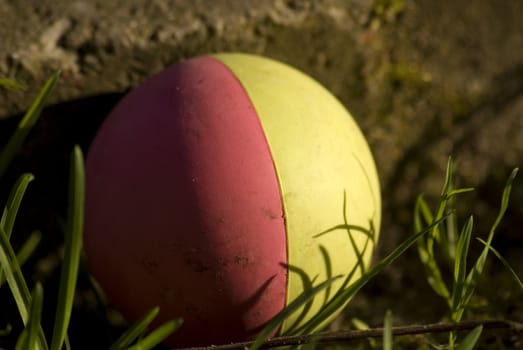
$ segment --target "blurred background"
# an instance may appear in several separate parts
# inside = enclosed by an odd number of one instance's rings
[[[475,215],[475,235],[485,238],[497,213],[504,184],[512,169],[523,163],[523,1],[467,0],[262,0],[258,1],[112,0],[72,1],[0,0],[0,76],[11,77],[29,86],[27,92],[0,90],[0,144],[4,143],[46,79],[59,68],[63,74],[42,118],[0,186],[2,204],[19,173],[30,171],[37,177],[27,196],[16,229],[15,246],[36,229],[43,231],[43,242],[24,270],[27,276],[45,282],[47,314],[52,313],[62,246],[60,219],[65,213],[68,159],[73,145],[79,143],[86,152],[97,128],[121,97],[145,78],[180,60],[211,52],[237,51],[261,54],[295,66],[324,84],[347,108],[361,126],[375,157],[382,187],[383,221],[376,259],[384,256],[411,233],[415,197],[422,192],[435,207],[443,181],[449,155],[457,161],[457,185],[476,187],[476,192],[459,197],[460,224],[471,214]],[[445,303],[430,291],[413,249],[361,291],[333,327],[347,329],[350,318],[356,317],[378,327],[387,308],[393,310],[395,324],[438,322],[445,316]],[[467,318],[501,318],[523,321],[523,303],[520,292],[500,263],[492,258]],[[116,313],[98,310],[86,276],[81,276],[71,331],[73,349],[101,347],[123,323]],[[493,243],[519,274],[523,276],[523,179],[516,178],[510,208]],[[21,326],[7,287],[0,288],[0,328]],[[499,343],[516,344],[494,334],[485,338],[485,344],[499,349]],[[9,348],[13,338],[0,336],[0,345]],[[478,243],[471,243],[473,256],[483,247]],[[118,327],[106,327],[104,321]]]

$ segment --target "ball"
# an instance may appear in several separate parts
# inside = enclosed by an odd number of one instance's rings
[[[177,317],[184,318],[184,325],[166,341],[170,346],[200,346],[252,339],[277,314],[305,291],[333,276],[344,276],[283,322],[276,334],[289,334],[310,320],[337,292],[351,273],[353,282],[369,264],[380,226],[381,208],[378,176],[368,144],[353,118],[337,99],[316,81],[292,67],[268,58],[238,53],[228,53],[197,57],[172,66],[148,79],[122,99],[101,126],[89,149],[86,165],[85,249],[90,269],[113,305],[131,322],[156,305],[161,308],[156,324]]]

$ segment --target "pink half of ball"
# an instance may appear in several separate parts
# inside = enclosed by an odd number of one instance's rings
[[[132,322],[154,306],[159,306],[161,311],[156,324],[177,317],[184,318],[184,324],[169,340],[170,345],[191,346],[222,343],[252,338],[285,304],[287,276],[287,252],[285,226],[279,185],[269,147],[255,110],[242,85],[227,67],[215,58],[199,57],[176,65],[149,79],[123,99],[103,124],[88,153],[85,245],[91,270],[106,292],[111,303]]]

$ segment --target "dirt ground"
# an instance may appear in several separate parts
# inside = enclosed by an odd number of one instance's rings
[[[14,77],[29,86],[27,93],[0,91],[0,143],[7,139],[15,124],[15,117],[25,110],[43,82],[57,69],[62,69],[62,78],[39,124],[1,185],[1,199],[21,171],[32,171],[37,178],[29,194],[17,227],[22,237],[37,227],[43,230],[45,239],[26,272],[45,281],[46,295],[54,295],[61,240],[56,217],[64,213],[68,154],[76,142],[86,150],[100,123],[123,95],[146,77],[180,60],[209,52],[238,51],[261,54],[289,63],[317,79],[341,100],[361,126],[375,157],[382,187],[383,221],[377,259],[390,251],[412,231],[412,214],[415,197],[423,191],[434,204],[442,184],[447,159],[450,154],[458,161],[458,184],[477,188],[459,203],[463,223],[467,215],[475,214],[475,233],[484,238],[496,215],[504,182],[512,169],[523,164],[523,5],[520,0],[480,0],[466,1],[444,0],[314,0],[210,1],[159,0],[25,1],[0,0],[0,76]],[[415,251],[411,251],[362,291],[351,304],[345,318],[357,317],[374,326],[379,325],[386,310],[392,309],[397,324],[433,322],[444,317],[444,304],[427,288]],[[468,318],[502,318],[523,322],[523,304],[520,291],[497,261],[492,261]],[[520,176],[515,182],[510,206],[494,244],[519,274],[523,276],[523,234],[523,181]],[[74,348],[97,348],[109,334],[100,322],[100,316],[90,309],[92,294],[80,294],[72,326]],[[0,307],[0,328],[16,317],[12,305]],[[495,335],[486,337],[484,347],[501,348]],[[97,340],[81,331],[86,326],[101,336]],[[8,300],[8,289],[1,288],[0,300]],[[0,347],[8,346],[10,338],[0,338]],[[507,348],[515,346],[513,340],[507,340]],[[86,288],[86,281],[80,279],[80,288]],[[482,247],[473,243],[475,253]],[[334,326],[347,325],[343,320]]]

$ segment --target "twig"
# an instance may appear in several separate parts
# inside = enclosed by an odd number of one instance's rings
[[[399,336],[456,331],[463,331],[472,329],[480,325],[485,329],[505,329],[515,333],[523,333],[523,324],[517,322],[505,320],[480,320],[476,321],[465,321],[458,323],[440,323],[420,325],[392,327],[392,332],[394,336]],[[309,343],[314,343],[318,344],[346,342],[366,338],[378,338],[383,336],[383,328],[374,328],[367,330],[354,330],[320,333],[316,334],[292,336],[278,337],[267,340],[262,347],[267,348],[297,345]],[[253,342],[241,342],[224,345],[201,347],[184,348],[179,350],[242,350],[250,346]]]

